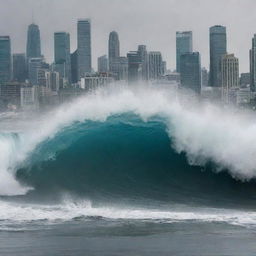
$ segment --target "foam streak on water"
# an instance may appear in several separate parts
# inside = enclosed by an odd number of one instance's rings
[[[27,229],[27,225],[35,221],[39,224],[56,224],[71,221],[76,218],[83,218],[100,217],[112,221],[141,220],[139,221],[162,223],[168,223],[192,221],[199,222],[222,222],[233,225],[245,226],[246,227],[255,226],[256,222],[256,212],[246,212],[230,210],[202,208],[200,209],[189,209],[181,211],[177,210],[163,211],[154,209],[150,209],[109,207],[92,207],[90,201],[72,201],[68,200],[54,206],[29,204],[19,204],[0,201],[0,230],[5,230],[9,225],[13,228],[18,228],[21,224]]]

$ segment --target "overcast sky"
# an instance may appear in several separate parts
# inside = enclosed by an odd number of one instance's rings
[[[27,26],[32,22],[33,12],[35,22],[40,27],[42,43],[42,52],[49,62],[53,60],[53,31],[66,31],[71,33],[71,47],[72,51],[76,49],[76,22],[78,18],[91,18],[92,24],[92,41],[93,67],[97,66],[97,57],[107,53],[107,43],[109,31],[116,30],[119,34],[122,55],[126,55],[129,50],[136,50],[138,44],[146,44],[149,50],[161,51],[169,69],[175,69],[175,31],[180,30],[192,30],[194,38],[194,50],[200,52],[202,57],[202,66],[209,67],[209,27],[218,24],[227,26],[228,52],[236,55],[240,61],[240,72],[247,72],[249,68],[249,49],[251,45],[251,39],[256,30],[256,0],[0,0],[0,35],[10,35],[12,40],[12,52],[25,52]]]

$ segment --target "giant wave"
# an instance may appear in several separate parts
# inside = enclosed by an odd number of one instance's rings
[[[1,152],[0,175],[0,195],[15,195],[24,194],[34,189],[33,193],[52,190],[69,191],[90,197],[119,198],[148,198],[174,200],[179,202],[190,201],[209,201],[209,197],[215,200],[234,201],[241,197],[246,201],[254,200],[254,182],[244,182],[254,179],[256,175],[255,160],[256,121],[251,113],[246,114],[222,109],[212,105],[200,104],[182,104],[177,97],[177,93],[168,89],[140,88],[110,88],[101,89],[94,93],[54,110],[38,120],[31,122],[30,128],[15,134],[1,134],[0,143]]]

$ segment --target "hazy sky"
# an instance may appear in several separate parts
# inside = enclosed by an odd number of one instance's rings
[[[76,22],[78,18],[91,18],[92,22],[93,66],[96,67],[97,57],[107,53],[107,43],[109,31],[115,30],[119,33],[122,55],[126,55],[127,51],[136,49],[138,44],[146,44],[149,50],[158,50],[162,52],[168,68],[175,69],[175,31],[180,30],[192,30],[194,38],[194,50],[200,52],[202,57],[202,66],[209,67],[209,27],[216,24],[227,26],[228,42],[228,51],[235,54],[240,59],[240,72],[247,72],[249,68],[249,49],[251,45],[251,39],[256,30],[256,0],[251,0],[0,0],[0,35],[11,35],[13,52],[25,52],[27,26],[32,22],[32,13],[34,13],[34,21],[40,26],[42,43],[42,52],[49,62],[53,60],[53,31],[66,31],[71,33],[71,47],[72,51],[76,49]]]

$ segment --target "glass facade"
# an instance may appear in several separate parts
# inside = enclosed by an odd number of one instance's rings
[[[226,27],[220,26],[221,25],[217,25],[210,28],[210,72],[209,85],[213,87],[221,87],[221,62],[222,56],[226,54],[227,52],[227,44],[226,31]]]
[[[79,20],[77,26],[77,34],[78,38],[77,40],[78,46],[77,51],[78,71],[78,80],[82,79],[81,78],[86,76],[86,74],[91,73],[92,69],[91,58],[91,23],[89,19],[84,19],[86,20]]]

